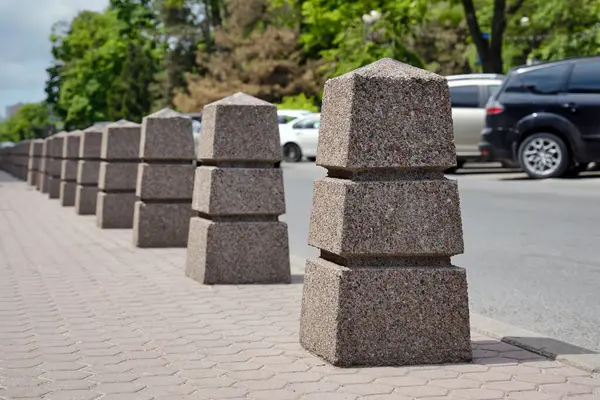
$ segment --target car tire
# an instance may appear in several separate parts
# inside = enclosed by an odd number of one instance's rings
[[[550,133],[536,133],[526,138],[519,147],[518,156],[519,165],[524,172],[530,177],[534,179],[543,179],[559,177],[563,176],[569,168],[571,161],[569,151],[564,141],[559,137]]]
[[[283,159],[287,162],[300,162],[302,159],[302,153],[301,149],[297,144],[293,143],[288,143],[284,145],[283,152]]]
[[[316,162],[316,157],[307,157],[307,160],[310,162]]]

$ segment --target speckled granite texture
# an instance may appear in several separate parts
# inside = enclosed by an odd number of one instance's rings
[[[383,366],[466,362],[471,359],[467,283],[465,270],[452,266],[450,257],[464,252],[458,188],[456,182],[445,179],[442,171],[456,163],[448,85],[445,78],[390,59],[384,59],[327,82],[324,94],[316,164],[328,168],[328,177],[315,182],[308,243],[321,250],[321,258],[307,262],[303,292],[300,332],[300,340],[303,347],[337,366]]]
[[[331,80],[325,84],[317,153],[318,165],[345,168],[423,168],[444,170],[456,164],[449,92],[446,78],[430,72],[390,59],[384,59]]]
[[[198,145],[198,157],[203,165],[196,169],[192,206],[200,215],[190,222],[186,275],[204,284],[291,283],[287,224],[278,221],[278,216],[285,212],[283,177],[280,169],[276,167],[281,159],[281,153],[276,106],[243,93],[237,93],[233,95],[204,107],[202,129]]]
[[[60,177],[52,176],[50,175],[48,178],[48,195],[50,199],[58,199],[60,195],[60,184],[61,182]]]
[[[82,131],[77,130],[67,134],[64,136],[62,152],[62,159],[75,159],[79,158],[80,145],[81,139]]]
[[[38,187],[39,189],[38,178],[39,172],[41,168],[41,160],[44,140],[40,139],[31,140],[28,145],[27,176],[27,183],[32,186]]]
[[[84,159],[98,159],[100,158],[102,142],[103,128],[99,126],[95,125],[84,129],[81,134],[80,139],[79,158]]]
[[[142,122],[139,155],[143,162],[138,167],[136,194],[139,200],[136,204],[133,229],[133,242],[136,247],[186,247],[190,219],[193,215],[191,207],[195,168],[192,162],[195,156],[191,119],[167,108],[145,117]]]
[[[70,206],[74,206],[75,204],[76,189],[77,185],[74,181],[66,181],[62,180],[60,183],[60,191],[59,198],[61,206],[67,207]]]
[[[125,121],[122,123],[115,123],[105,126],[103,131],[100,158],[104,160],[138,160],[141,132],[141,125],[131,122]]]
[[[96,222],[98,227],[102,229],[131,229],[133,225],[134,204],[136,200],[135,193],[108,193],[99,191],[97,195],[96,214]]]
[[[187,200],[191,201],[194,183],[194,173],[195,169],[190,160],[190,164],[152,164],[144,163],[138,164],[136,195],[142,200],[158,200],[163,201],[168,204],[170,200]]]
[[[27,181],[28,185],[33,186],[37,186],[38,174],[40,173],[36,170],[28,170],[27,177]]]
[[[186,276],[205,284],[254,284],[291,283],[290,269],[287,224],[278,221],[268,222],[217,222],[197,217],[193,217],[190,222],[189,238],[186,269]]]
[[[102,144],[103,127],[97,125],[93,125],[83,130],[80,135],[77,172],[76,182],[77,186],[75,196],[75,210],[78,215],[94,215],[96,211],[101,148]]]
[[[133,227],[133,219],[135,199],[135,192],[139,159],[138,155],[141,135],[141,125],[123,120],[105,126],[103,130],[100,157],[102,160],[99,165],[97,202],[96,207],[96,216],[97,226],[102,229],[124,229]]]
[[[142,125],[142,135],[139,150],[139,158],[145,161],[152,160],[192,160],[195,158],[194,143],[192,133],[192,120],[170,109],[166,108],[143,118]]]
[[[136,201],[134,210],[133,237],[133,242],[135,246],[142,248],[186,247],[188,241],[188,237],[190,220],[193,216],[193,212],[190,207],[190,203],[174,203],[170,204],[160,203],[145,203],[141,201]]]
[[[278,216],[285,213],[285,201],[284,196],[282,170],[278,168],[222,168],[202,166],[196,169],[192,209],[206,214],[215,215],[271,215]]]
[[[63,159],[61,162],[61,172],[60,176],[62,181],[71,181],[75,182],[77,180],[78,162],[77,160],[69,159]]]
[[[97,199],[99,190],[97,186],[89,186],[77,185],[75,199],[75,210],[78,215],[94,215],[96,212]]]
[[[434,180],[414,181],[410,180],[370,182],[354,182],[349,180],[325,178],[314,183],[313,206],[309,231],[309,245],[343,256],[378,255],[395,256],[425,255],[434,256],[455,255],[463,252],[462,226],[457,182],[452,180]]]
[[[305,348],[337,366],[358,366],[432,364],[466,362],[471,359],[468,308],[463,306],[467,301],[467,288],[464,268],[347,268],[322,259],[307,261],[301,320],[300,341]]]
[[[97,186],[98,182],[100,165],[100,160],[79,160],[78,163],[77,178],[76,180],[78,184],[88,186]]]
[[[125,190],[133,193],[135,192],[138,169],[138,164],[129,162],[108,162],[102,161],[100,164],[98,179],[98,188],[104,191],[113,191],[117,190],[121,191]]]
[[[46,166],[49,177],[48,180],[48,195],[50,199],[58,199],[60,195],[61,170],[62,152],[64,138],[67,133],[63,131],[52,136],[48,144],[48,150],[49,158]]]
[[[227,160],[266,161],[275,163],[281,160],[281,151],[276,107],[269,103],[243,93],[238,93],[208,105],[203,108],[202,132],[198,144],[198,158],[202,159],[227,161]]]

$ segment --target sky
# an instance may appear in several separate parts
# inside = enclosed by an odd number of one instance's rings
[[[24,103],[41,101],[45,98],[44,85],[46,78],[45,69],[50,65],[52,58],[49,38],[52,26],[55,22],[63,20],[68,21],[82,9],[101,11],[108,5],[109,0],[0,0],[0,118],[4,116],[7,106],[20,102]]]

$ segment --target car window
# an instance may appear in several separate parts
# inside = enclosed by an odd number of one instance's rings
[[[556,94],[561,92],[564,87],[565,76],[570,67],[567,63],[561,65],[551,66],[524,72],[521,75],[521,81],[524,88],[528,89],[531,93],[540,94]]]
[[[318,129],[320,125],[320,120],[312,119],[305,119],[294,124],[293,127],[295,129]]]
[[[488,98],[496,95],[498,92],[501,86],[502,85],[488,85]]]
[[[470,86],[458,86],[450,87],[451,104],[453,108],[478,108],[480,103],[479,98],[479,87],[475,85]]]
[[[285,115],[278,115],[278,118],[279,124],[286,124],[296,118],[294,117],[293,117]]]
[[[600,94],[600,62],[588,62],[575,64],[572,71],[568,88],[568,93],[585,94]]]

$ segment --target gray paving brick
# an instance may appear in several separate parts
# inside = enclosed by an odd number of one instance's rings
[[[0,217],[0,327],[0,399],[82,399],[115,400],[275,399],[327,400],[486,399],[539,400],[600,399],[600,377],[538,356],[478,334],[472,335],[475,360],[470,364],[384,368],[335,368],[306,352],[298,343],[297,335],[302,285],[205,287],[184,277],[185,249],[136,249],[131,244],[131,231],[103,231],[95,228],[94,219],[77,215],[0,172],[0,197],[3,201]]]

